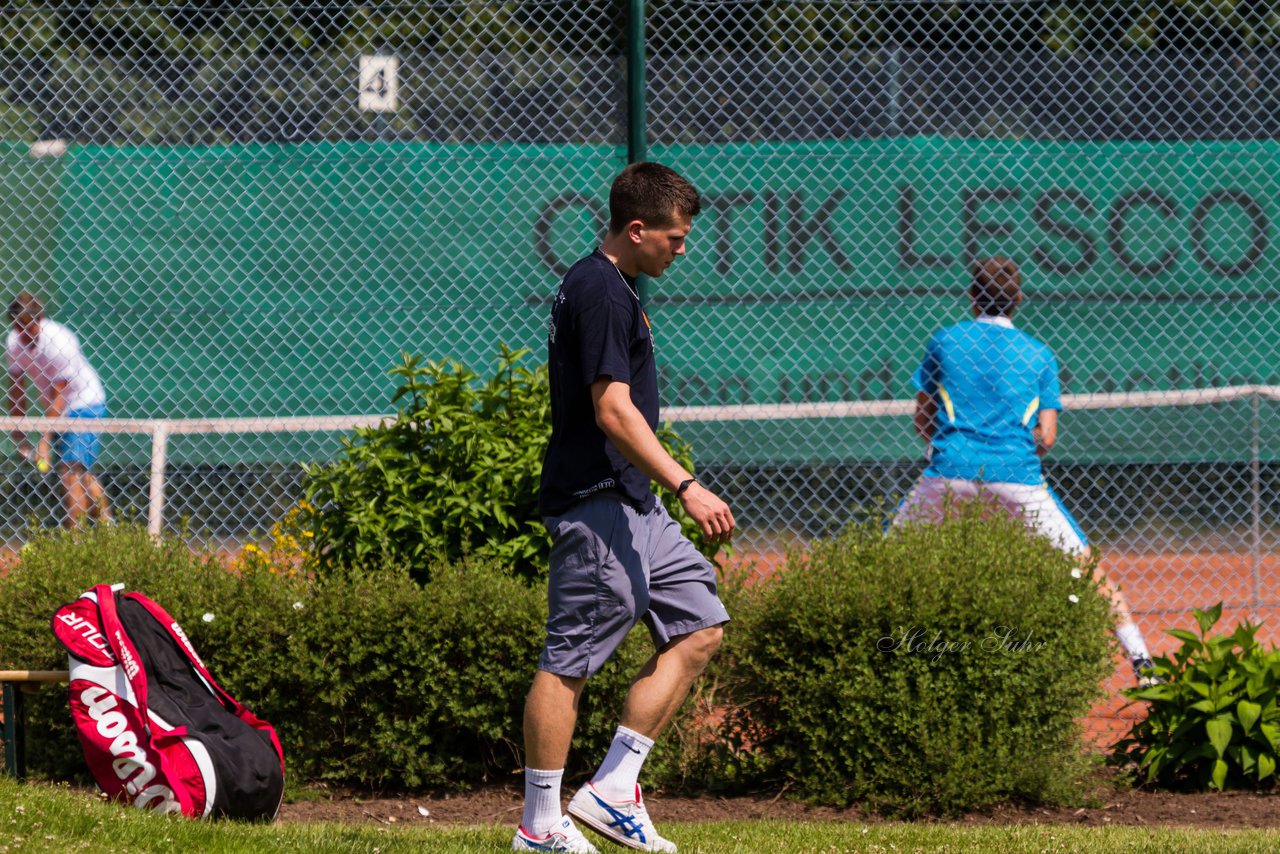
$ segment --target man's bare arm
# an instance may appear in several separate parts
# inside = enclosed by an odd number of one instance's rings
[[[591,392],[598,426],[626,459],[659,484],[673,491],[694,476],[669,455],[630,398],[630,385],[604,377],[591,384]],[[686,511],[699,525],[709,539],[724,542],[731,537],[735,524],[729,507],[714,493],[695,482],[682,493],[681,500]]]
[[[1036,442],[1036,451],[1039,456],[1045,456],[1056,442],[1058,433],[1058,411],[1049,409],[1039,410],[1037,425],[1034,431]]]
[[[25,381],[23,377],[15,377],[9,373],[7,394],[9,415],[13,417],[23,417],[26,413],[26,404]],[[27,445],[25,434],[22,430],[14,430],[11,434],[11,438],[20,451]]]
[[[54,382],[52,390],[53,394],[45,414],[49,417],[63,417],[67,412],[66,393],[68,382],[60,380]],[[36,449],[36,456],[38,460],[42,460],[48,463],[50,459],[52,445],[53,431],[48,431],[42,434]]]
[[[934,431],[937,411],[937,403],[933,396],[924,392],[917,392],[916,406],[913,418],[913,424],[916,432],[926,443],[930,442]]]

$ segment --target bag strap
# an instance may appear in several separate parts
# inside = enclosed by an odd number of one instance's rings
[[[125,630],[119,618],[116,605],[115,594],[110,585],[95,585],[94,591],[100,616],[102,633],[106,637],[118,664],[121,668],[132,689],[146,735],[151,742],[179,741],[188,733],[184,726],[157,734],[152,733],[150,716],[147,703],[147,681],[140,654]],[[156,750],[160,773],[170,784],[169,788],[177,799],[182,813],[189,816],[194,814],[194,804],[191,794],[184,785],[175,785],[180,778],[163,750]]]
[[[151,735],[147,698],[147,683],[139,652],[127,634],[118,616],[114,592],[109,585],[101,584],[94,587],[101,623],[101,630],[133,691],[147,734]]]

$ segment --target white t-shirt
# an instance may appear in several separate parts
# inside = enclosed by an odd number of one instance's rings
[[[8,335],[6,346],[9,374],[12,381],[21,382],[24,376],[32,380],[40,394],[42,406],[47,410],[53,398],[53,385],[61,380],[67,384],[64,396],[67,412],[106,404],[106,395],[97,373],[84,357],[77,336],[64,325],[45,318],[40,322],[40,332],[33,346],[27,348],[20,342],[18,332],[11,328]]]

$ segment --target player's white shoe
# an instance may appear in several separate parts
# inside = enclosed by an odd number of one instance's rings
[[[569,854],[599,854],[598,851],[574,825],[568,815],[562,817],[561,822],[544,837],[535,837],[528,834],[522,826],[518,828],[512,842],[512,850],[523,852],[569,852]]]
[[[605,837],[621,845],[640,850],[676,854],[677,848],[675,844],[657,834],[644,804],[638,784],[634,800],[612,801],[601,796],[591,784],[587,783],[574,795],[568,807],[569,814]]]

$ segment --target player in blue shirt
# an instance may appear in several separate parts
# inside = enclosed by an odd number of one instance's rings
[[[974,319],[937,331],[927,343],[924,357],[912,379],[918,390],[914,428],[927,444],[928,465],[918,483],[901,503],[894,521],[939,521],[947,497],[963,500],[980,496],[1023,518],[1031,527],[1067,552],[1086,558],[1089,551],[1087,537],[1042,476],[1041,459],[1056,442],[1061,404],[1057,360],[1048,346],[1013,326],[1012,315],[1023,299],[1020,270],[1011,259],[995,257],[974,264],[970,293]],[[1142,685],[1149,682],[1152,663],[1142,635],[1119,589],[1103,578],[1119,622],[1116,632]]]

